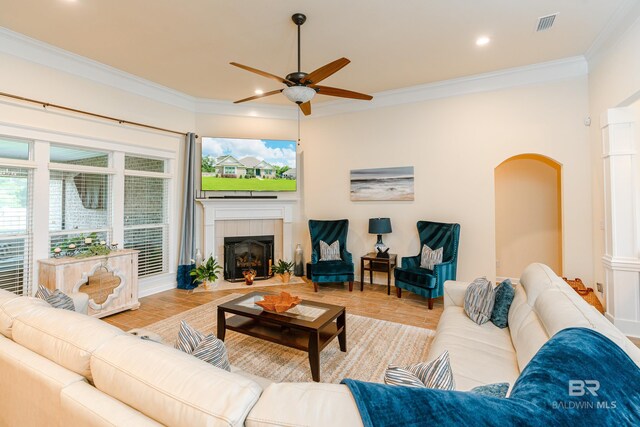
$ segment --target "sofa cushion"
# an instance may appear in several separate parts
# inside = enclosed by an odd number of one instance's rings
[[[44,298],[46,302],[50,304],[54,308],[64,309],[66,310],[75,311],[75,308],[73,299],[62,292],[58,288],[49,295]]]
[[[535,309],[547,332],[551,336],[566,328],[575,327],[583,327],[596,330],[611,340],[628,354],[636,364],[640,367],[640,349],[629,340],[624,334],[572,289],[567,285],[563,286],[559,283],[557,288],[549,290],[540,295],[536,301]]]
[[[533,263],[526,267],[521,276],[520,283],[525,289],[529,306],[533,307],[536,299],[542,292],[551,287],[554,280],[559,277],[546,265],[539,263]]]
[[[452,375],[449,354],[446,349],[442,354],[430,362],[418,363],[402,367],[391,364],[385,372],[384,381],[386,384],[403,386],[418,387],[425,387],[437,389],[451,390],[455,390],[455,381]]]
[[[12,329],[15,318],[19,315],[40,307],[51,307],[48,303],[40,299],[32,297],[21,297],[8,291],[0,290],[0,333],[6,337],[12,339]]]
[[[330,244],[327,243],[320,239],[320,257],[319,261],[334,261],[341,260],[340,251],[340,244],[338,240],[337,240]]]
[[[171,425],[241,426],[250,410],[258,399],[262,390],[258,384],[242,376],[222,370],[171,347],[146,340],[141,340],[129,335],[122,335],[110,340],[92,354],[91,367],[96,388],[108,394],[162,424]]]
[[[501,329],[489,322],[479,326],[467,317],[462,307],[451,306],[444,310],[438,326],[436,336],[429,348],[428,360],[432,360],[446,350],[449,352],[452,372],[455,380],[457,390],[468,390],[477,386],[500,382],[514,383],[520,372],[516,355],[508,329]]]
[[[118,426],[127,427],[161,427],[161,425],[148,417],[90,385],[84,382],[79,382],[63,388],[60,395],[61,410],[58,416],[63,426],[77,426],[110,427]]]
[[[59,395],[62,389],[72,384],[85,381],[83,377],[35,353],[5,337],[0,335],[0,426],[58,426],[61,411]]]
[[[246,421],[246,427],[304,426],[309,427],[359,427],[363,425],[355,402],[352,395],[346,386],[337,384],[313,383],[275,383],[266,389],[258,402],[252,409]]]
[[[90,361],[91,354],[104,343],[119,335],[126,335],[123,331],[98,319],[71,311],[55,309],[47,305],[47,307],[37,307],[19,314],[14,320],[12,330],[13,340],[36,353],[41,355],[64,367],[85,377],[90,381],[92,380]]]
[[[512,341],[516,351],[519,368],[522,371],[543,345],[548,341],[549,337],[544,327],[535,312],[529,311],[526,317],[520,325],[514,339]]]
[[[394,272],[396,281],[399,281],[422,287],[429,289],[432,289],[436,287],[436,280],[432,271],[417,267],[410,267],[408,268],[396,268],[395,273]]]
[[[313,275],[334,275],[349,274],[353,273],[353,264],[345,261],[323,261],[317,263],[313,265]]]

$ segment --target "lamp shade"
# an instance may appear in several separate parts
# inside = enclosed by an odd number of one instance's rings
[[[392,231],[391,225],[390,218],[369,218],[369,234],[382,234],[391,233]]]

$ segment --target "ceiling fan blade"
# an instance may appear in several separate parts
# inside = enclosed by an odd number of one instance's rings
[[[339,97],[364,100],[370,100],[374,98],[370,95],[342,89],[324,86],[310,85],[310,87],[316,89],[318,94]]]
[[[306,117],[307,116],[311,114],[311,103],[312,102],[308,101],[307,102],[299,104],[299,107]]]
[[[289,85],[294,85],[295,83],[267,72],[263,71],[234,62],[232,62],[229,64],[240,68],[257,74],[277,81]]]
[[[253,96],[236,101],[234,101],[235,104],[253,100],[276,94],[281,93],[283,89],[279,89],[281,90],[276,90]]]
[[[312,72],[305,77],[301,82],[302,84],[310,82],[314,84],[319,82],[325,79],[338,71],[351,62],[349,59],[343,57],[328,64]]]

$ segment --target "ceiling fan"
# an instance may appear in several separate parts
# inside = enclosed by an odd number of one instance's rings
[[[277,81],[286,85],[285,88],[264,93],[239,100],[233,103],[240,103],[265,97],[280,93],[283,93],[289,100],[298,104],[304,115],[311,115],[311,100],[316,94],[347,98],[365,100],[371,100],[373,97],[369,95],[347,90],[325,86],[317,85],[323,80],[332,75],[351,62],[344,57],[325,65],[310,73],[302,72],[300,58],[300,26],[306,22],[306,16],[301,13],[297,13],[291,16],[293,21],[297,26],[298,32],[298,71],[288,74],[285,78],[234,62],[229,64],[257,74]]]

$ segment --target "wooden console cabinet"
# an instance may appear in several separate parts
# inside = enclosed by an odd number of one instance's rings
[[[141,305],[138,301],[138,250],[125,250],[112,251],[109,255],[84,258],[71,257],[53,258],[39,260],[39,284],[52,290],[57,289],[67,294],[82,292],[89,295],[89,303],[88,314],[95,317],[102,317],[129,309],[137,309]]]

